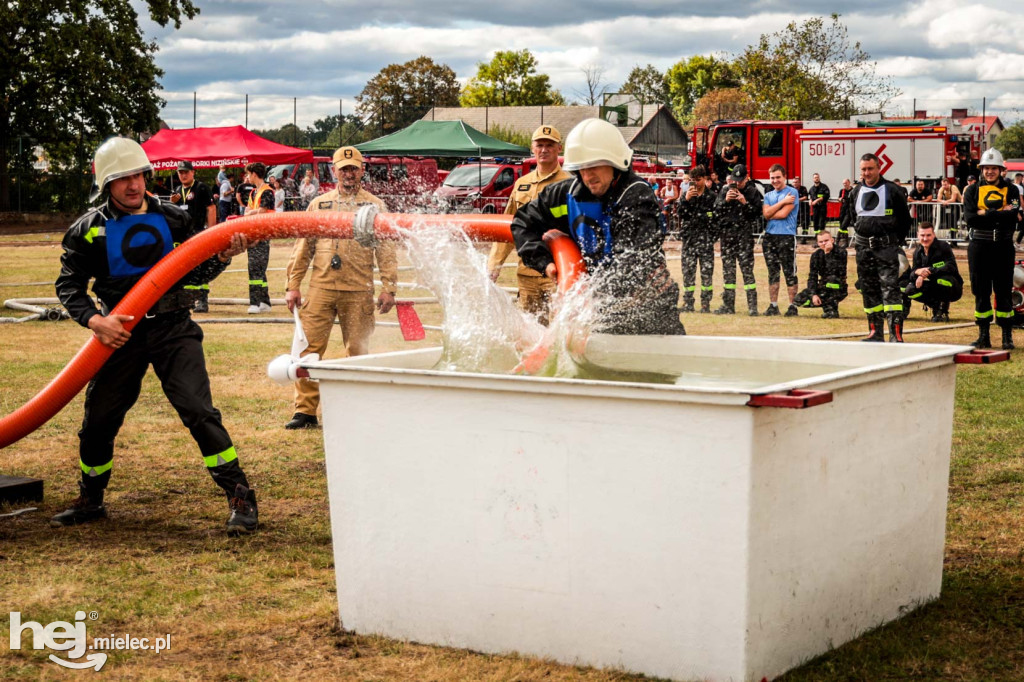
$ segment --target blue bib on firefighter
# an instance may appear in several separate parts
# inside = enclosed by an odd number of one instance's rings
[[[174,245],[169,226],[163,215],[155,213],[147,213],[135,215],[128,215],[107,221],[105,225],[105,239],[110,277],[129,277],[142,275],[172,250]]]
[[[570,231],[581,250],[583,256],[592,261],[595,265],[599,265],[611,257],[613,241],[611,230],[611,218],[604,211],[600,202],[580,202],[570,193],[567,197],[567,206]]]

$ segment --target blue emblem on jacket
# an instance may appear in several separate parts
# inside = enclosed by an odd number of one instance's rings
[[[604,212],[601,202],[596,201],[584,202],[577,199],[570,192],[567,197],[567,206],[570,231],[573,237],[579,246],[583,256],[598,266],[611,257],[613,242],[611,230],[611,217]]]
[[[129,215],[105,221],[105,239],[110,277],[129,277],[142,275],[172,250],[174,245],[169,226],[163,215],[156,213]]]

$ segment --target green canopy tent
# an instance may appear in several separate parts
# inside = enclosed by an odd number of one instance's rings
[[[428,121],[420,120],[397,132],[356,145],[357,149],[365,155],[396,156],[475,157],[486,156],[530,156],[530,151],[526,148],[496,139],[460,121]]]

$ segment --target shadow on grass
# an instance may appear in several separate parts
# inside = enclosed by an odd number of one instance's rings
[[[859,680],[875,682],[881,680],[1024,680],[1024,587],[1019,556],[988,561],[965,569],[947,569],[940,598],[894,622],[870,632],[777,679],[787,682],[830,680]]]

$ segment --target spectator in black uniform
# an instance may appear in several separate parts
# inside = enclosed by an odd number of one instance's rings
[[[179,188],[170,198],[171,203],[180,207],[188,212],[192,219],[192,225],[196,232],[204,230],[209,226],[216,224],[217,216],[215,204],[210,188],[204,183],[196,179],[193,164],[189,161],[180,161],[177,167],[177,174],[181,184]],[[205,313],[209,311],[209,282],[185,285],[185,289],[194,292],[196,298],[193,309],[196,313]]]
[[[949,322],[949,304],[961,299],[963,291],[963,280],[960,274],[952,247],[944,241],[936,238],[933,223],[926,221],[919,224],[917,231],[918,243],[912,255],[910,267],[901,279],[901,286],[904,292],[904,317],[909,313],[911,302],[915,300],[928,307],[933,311],[931,322]]]
[[[852,189],[850,178],[843,179],[843,185],[838,197],[840,202],[839,217],[839,227],[836,240],[836,244],[844,248],[848,248],[849,238],[847,214],[848,208],[847,199]]]
[[[836,245],[830,232],[823,230],[816,235],[818,249],[811,255],[807,287],[796,295],[795,304],[801,307],[821,307],[823,310],[822,319],[839,318],[838,304],[847,297],[847,254],[845,249]]]
[[[813,222],[815,234],[825,230],[827,215],[828,202],[830,198],[830,190],[828,186],[821,182],[819,173],[814,173],[812,186],[808,190],[808,196],[810,204],[811,217]]]
[[[955,171],[956,184],[961,192],[970,184],[972,179],[976,182],[979,171],[979,167],[977,161],[969,157],[967,153],[963,151],[958,151],[957,165]]]
[[[914,189],[910,191],[908,198],[912,201],[919,202],[929,202],[933,200],[933,195],[931,191],[926,188],[925,180],[920,179],[916,179]]]
[[[735,139],[730,138],[720,154],[721,163],[716,164],[712,170],[717,174],[718,178],[723,178],[732,173],[735,169],[734,167],[742,161],[742,149],[736,145]]]
[[[884,328],[887,315],[890,329],[890,342],[902,342],[903,316],[902,293],[899,288],[899,254],[910,230],[911,219],[903,190],[897,185],[881,177],[879,157],[869,153],[862,156],[860,162],[862,181],[851,191],[847,201],[846,228],[852,223],[855,227],[857,275],[869,326],[869,334],[865,341],[884,342]]]
[[[798,215],[798,224],[801,234],[807,234],[809,230],[810,219],[809,201],[809,197],[807,189],[800,181],[800,177],[794,177],[791,181],[792,186],[797,190],[799,198]]]
[[[692,183],[685,195],[677,203],[681,240],[681,263],[683,282],[683,299],[682,312],[693,312],[696,287],[696,273],[699,265],[701,281],[701,313],[709,313],[713,292],[714,244],[718,236],[714,213],[716,196],[706,182],[706,170],[701,166],[697,166],[690,173]]]
[[[715,310],[715,314],[734,314],[736,293],[736,265],[738,265],[743,276],[749,315],[758,316],[756,284],[754,274],[754,234],[758,220],[761,216],[763,200],[754,183],[749,181],[745,164],[736,164],[730,178],[732,182],[719,192],[714,210],[719,222],[724,288],[721,307]]]
[[[990,348],[989,327],[993,319],[991,297],[995,296],[995,320],[1002,330],[1002,348],[1014,349],[1012,330],[1014,312],[1011,298],[1015,263],[1015,252],[1012,238],[1017,225],[1017,216],[1021,203],[1016,186],[1006,182],[1002,176],[1005,166],[1001,153],[993,147],[983,154],[980,164],[983,181],[978,184],[969,184],[963,194],[964,215],[969,232],[968,259],[971,285],[975,298],[975,321],[979,328],[979,338],[971,344],[978,348]]]
[[[250,307],[246,310],[250,314],[259,314],[271,311],[271,303],[266,275],[269,263],[270,247],[270,240],[262,240],[249,245],[248,263]],[[249,163],[245,168],[248,182],[254,187],[247,200],[245,215],[275,212],[275,197],[273,189],[264,180],[267,168],[262,162]]]
[[[249,172],[243,169],[242,176],[242,181],[236,186],[235,199],[238,215],[246,215],[246,210],[251,194],[255,187],[249,180]]]
[[[51,526],[60,527],[90,522],[107,516],[103,495],[111,476],[115,439],[129,410],[139,398],[143,378],[152,363],[165,394],[197,443],[212,479],[227,495],[230,511],[226,528],[231,535],[257,530],[256,498],[239,464],[235,448],[212,401],[202,346],[203,333],[190,316],[193,296],[180,285],[207,282],[222,272],[231,258],[245,250],[245,237],[235,234],[226,250],[204,261],[163,295],[129,332],[133,316],[110,312],[163,256],[195,234],[189,213],[146,194],[146,183],[153,170],[140,144],[125,138],[111,138],[97,149],[94,164],[98,189],[93,198],[102,197],[104,201],[77,220],[64,235],[60,274],[56,282],[56,293],[74,321],[92,330],[99,343],[114,350],[86,389],[83,423],[80,432],[80,496],[64,511],[51,518]],[[90,279],[102,309],[98,310],[87,292]],[[156,458],[160,453],[138,453]]]

